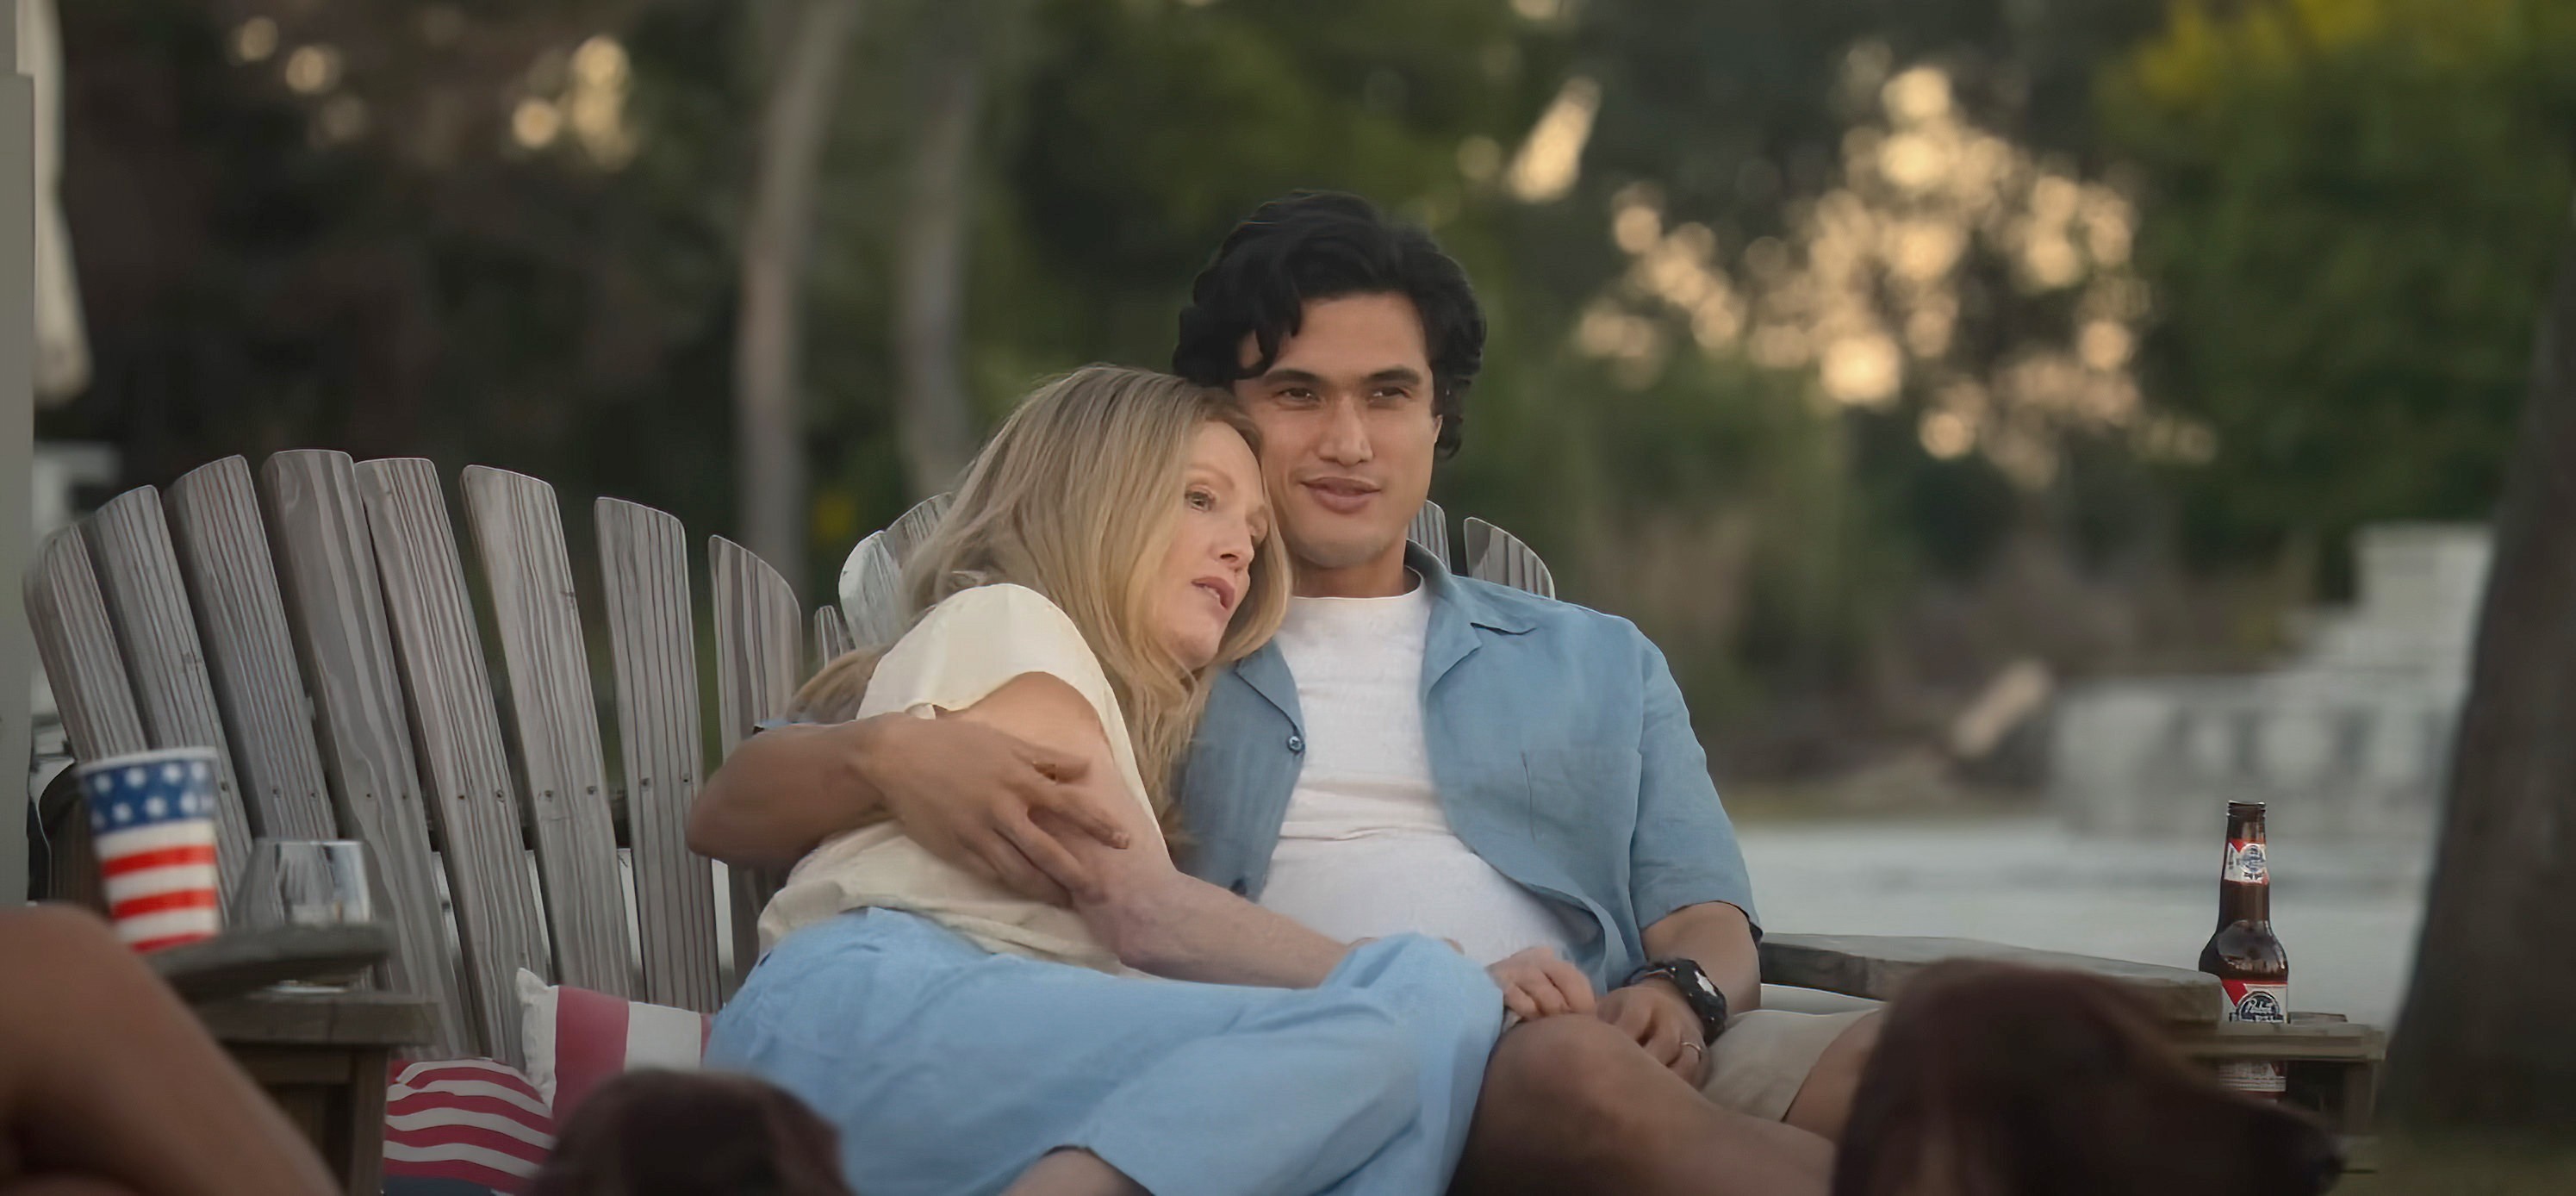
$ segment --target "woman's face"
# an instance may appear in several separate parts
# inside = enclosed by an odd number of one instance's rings
[[[1220,422],[1203,423],[1195,435],[1181,493],[1174,498],[1181,506],[1175,535],[1153,582],[1156,624],[1166,646],[1192,671],[1213,662],[1233,615],[1246,597],[1255,547],[1269,535],[1270,514],[1255,457],[1240,433]]]

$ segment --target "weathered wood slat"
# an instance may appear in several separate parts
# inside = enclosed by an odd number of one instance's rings
[[[108,610],[118,634],[147,737],[152,747],[212,747],[218,756],[216,826],[219,876],[228,901],[248,864],[255,827],[244,804],[201,645],[157,490],[148,486],[131,490],[110,501],[83,524]]]
[[[1472,515],[1464,521],[1464,541],[1468,575],[1477,579],[1513,587],[1548,598],[1557,596],[1552,573],[1535,551],[1506,531]]]
[[[146,958],[152,969],[184,999],[194,1002],[230,997],[286,981],[328,982],[361,972],[388,957],[393,941],[383,924],[369,923],[352,925],[272,927],[254,931],[233,930],[212,939],[157,951]]]
[[[2377,1063],[2385,1060],[2387,1034],[2377,1027],[2304,1012],[2293,1012],[2286,1023],[2222,1022],[2177,1028],[2170,1039],[2186,1056],[2201,1060],[2268,1059]]]
[[[558,506],[551,485],[521,474],[473,465],[462,472],[461,491],[489,591],[511,699],[522,777],[560,982],[624,997],[637,991],[629,961],[626,907],[586,649]]]
[[[846,624],[837,609],[827,606],[817,608],[813,616],[813,667],[816,672],[823,666],[853,650],[853,643]]]
[[[481,646],[453,531],[433,464],[424,459],[384,459],[356,465],[409,704],[414,738],[441,838],[466,967],[465,982],[481,1012],[494,1056],[515,1066],[524,1063],[515,990],[517,967],[552,976],[522,848],[521,822]]]
[[[913,552],[935,530],[952,501],[952,495],[938,494],[917,504],[885,528],[861,540],[844,564],[839,583],[840,608],[854,647],[882,647],[892,643],[910,623],[910,611],[901,575]]]
[[[424,802],[370,534],[350,457],[336,451],[300,450],[275,454],[262,466],[270,532],[295,648],[314,702],[322,763],[340,825],[369,849],[380,915],[390,922],[396,941],[387,976],[389,989],[428,997],[435,1022],[430,1052],[447,1056],[490,1054],[478,1004],[467,999],[450,944]]]
[[[1425,549],[1446,565],[1451,564],[1450,545],[1445,513],[1438,503],[1426,501],[1408,528],[1407,538]]]
[[[907,606],[901,584],[901,570],[888,546],[885,533],[881,531],[862,539],[843,569],[841,595],[843,615],[855,645],[880,649],[895,642],[907,624]]]
[[[2215,1023],[2224,1005],[2218,980],[2198,971],[2089,956],[2029,949],[1970,939],[1921,937],[1773,934],[1764,936],[1759,950],[1762,979],[1767,983],[1815,989],[1880,1000],[1892,999],[1921,970],[1945,959],[1972,958],[2091,973],[2121,984],[2142,998],[2159,1018],[2181,1024]]]
[[[909,509],[886,528],[887,546],[898,566],[908,563],[914,551],[937,527],[953,501],[953,494],[940,493],[923,500]]]
[[[36,641],[73,754],[84,761],[145,750],[150,746],[134,701],[130,682],[85,540],[77,528],[66,528],[49,535],[37,548],[24,581],[25,603]]]
[[[782,715],[799,679],[802,644],[800,607],[790,586],[776,570],[742,546],[720,537],[711,537],[709,553],[715,621],[719,701],[719,737],[725,755],[751,734],[757,721]],[[746,972],[757,956],[756,921],[780,879],[769,872],[743,869],[731,873],[731,914],[735,967]]]
[[[712,865],[686,848],[686,822],[703,767],[699,686],[685,532],[680,520],[664,512],[621,500],[598,499],[595,510],[604,594],[617,687],[617,710],[627,792],[626,808],[644,972],[645,1000],[711,1013],[721,999]]]
[[[250,1045],[369,1046],[389,1047],[425,1043],[434,1029],[423,999],[404,993],[261,992],[192,1006],[194,1019],[211,1035],[243,1054]],[[370,1076],[360,1087],[373,1084],[380,1093],[383,1087]],[[257,1075],[259,1065],[246,1066]]]
[[[337,827],[312,732],[311,713],[297,668],[256,488],[245,459],[235,455],[199,468],[173,483],[166,501],[179,561],[206,651],[217,705],[230,736],[233,763],[256,823],[273,837],[311,839],[336,837]]]
[[[30,850],[42,850],[47,867],[46,882],[36,899],[67,903],[105,915],[107,908],[83,797],[78,789],[76,769],[66,768],[58,772],[39,796],[32,811],[42,840]]]

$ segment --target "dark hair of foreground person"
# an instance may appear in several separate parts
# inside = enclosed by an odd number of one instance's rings
[[[835,1131],[792,1094],[752,1077],[707,1072],[635,1071],[597,1088],[560,1132],[555,1152],[528,1190],[528,1196],[698,1196],[717,1192],[737,1196],[851,1196],[841,1179]]]
[[[2310,1196],[2330,1189],[2343,1172],[2340,1150],[2331,1132],[2300,1111],[2226,1090],[2175,1051],[2140,1003],[2108,981],[2081,974],[1957,960],[1929,968],[1893,1003],[1858,1093],[1835,1168],[1833,1196]]]

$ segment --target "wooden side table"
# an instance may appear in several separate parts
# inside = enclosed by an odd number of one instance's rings
[[[196,1011],[211,1033],[299,1127],[352,1196],[371,1196],[380,1190],[386,1093],[391,1059],[398,1048],[430,1041],[434,1033],[429,1002],[406,994],[356,991],[335,993],[261,992],[197,1006]]]
[[[2337,1131],[2351,1138],[2372,1132],[2377,1082],[2387,1047],[2384,1031],[2330,1014],[2294,1012],[2287,1023],[2226,1023],[2218,1020],[2225,1003],[2218,980],[2199,971],[2136,962],[2034,950],[1964,939],[1773,934],[1760,942],[1762,977],[1767,982],[1887,1001],[1921,970],[1946,959],[1975,958],[2088,973],[2119,984],[2163,1022],[2170,1040],[2189,1058],[2212,1066],[2230,1060],[2280,1060],[2287,1063],[2291,1100],[2321,1113]]]
[[[389,953],[389,938],[381,926],[297,927],[229,933],[209,941],[155,953],[147,960],[189,1003],[209,1032],[305,1134],[349,1194],[371,1196],[380,1191],[386,1090],[393,1053],[399,1048],[433,1041],[432,1004],[414,995],[373,990],[287,991],[264,987],[282,981],[362,972]]]

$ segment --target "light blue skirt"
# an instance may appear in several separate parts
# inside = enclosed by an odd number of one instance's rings
[[[1454,1170],[1504,1007],[1488,974],[1450,947],[1412,934],[1357,947],[1319,989],[1286,990],[1133,978],[988,952],[915,915],[882,910],[853,913],[795,932],[759,965],[715,1021],[707,1063],[760,1076],[798,1095],[838,1129],[845,1177],[860,1196],[998,1193],[1051,1150],[1087,1149],[1159,1196],[1439,1195]]]

